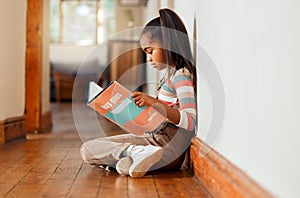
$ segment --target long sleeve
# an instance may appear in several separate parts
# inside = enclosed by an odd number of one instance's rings
[[[191,131],[195,128],[196,120],[196,95],[194,89],[192,80],[188,71],[183,69],[181,69],[176,71],[174,75],[163,85],[161,90],[159,93],[158,98],[171,106],[178,107],[180,114],[180,121],[178,126]]]

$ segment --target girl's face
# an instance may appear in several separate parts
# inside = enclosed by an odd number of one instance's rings
[[[157,69],[158,70],[162,70],[166,68],[164,53],[161,44],[158,39],[156,39],[152,40],[150,36],[151,36],[151,33],[145,33],[147,34],[143,34],[140,39],[140,43],[141,47],[143,50],[147,55],[147,61],[150,62],[152,67]]]

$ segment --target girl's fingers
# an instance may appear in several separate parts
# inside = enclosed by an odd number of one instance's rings
[[[140,97],[137,97],[133,98],[135,103],[137,103],[142,99]]]
[[[137,106],[142,107],[140,106],[145,106],[147,103],[148,97],[149,96],[141,92],[134,92],[131,97],[134,99],[134,102]]]
[[[139,104],[140,98],[138,97],[133,97],[134,102],[136,105]]]
[[[135,104],[140,107],[143,106],[144,106],[144,99],[142,98],[140,99],[135,100]]]
[[[144,99],[141,99],[139,102],[138,106],[140,107],[145,105]]]
[[[134,98],[135,98],[141,95],[141,92],[136,92],[138,91],[134,92],[133,93],[131,97]]]

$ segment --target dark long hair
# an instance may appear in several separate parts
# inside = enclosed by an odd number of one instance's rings
[[[151,39],[158,39],[162,43],[162,47],[164,50],[164,54],[167,65],[174,66],[176,70],[183,68],[188,69],[192,76],[194,86],[196,91],[196,83],[197,79],[196,73],[196,69],[192,55],[188,34],[184,24],[178,15],[173,11],[167,8],[159,10],[159,17],[153,19],[147,23],[142,32],[141,35],[151,32]]]

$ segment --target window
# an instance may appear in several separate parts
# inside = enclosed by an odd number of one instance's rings
[[[52,43],[61,43],[81,45],[91,45],[100,43],[115,31],[114,8],[114,0],[50,0],[50,38]]]

